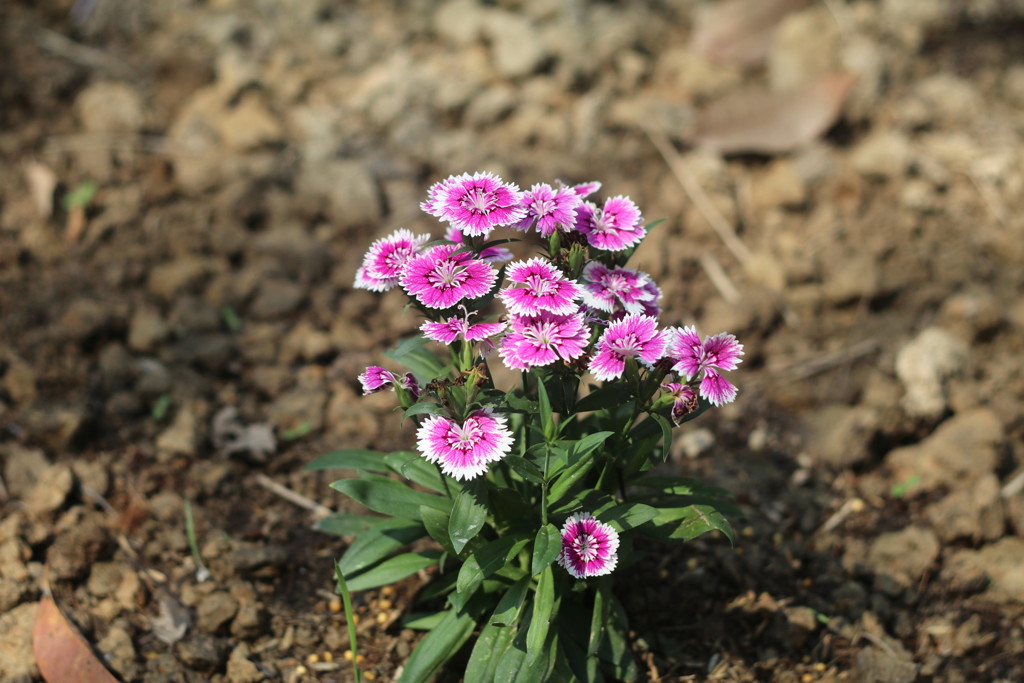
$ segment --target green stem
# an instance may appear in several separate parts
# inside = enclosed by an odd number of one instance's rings
[[[541,501],[541,516],[542,526],[546,526],[548,519],[547,503],[548,483],[548,475],[550,456],[550,447],[546,447],[543,471],[542,496]]]

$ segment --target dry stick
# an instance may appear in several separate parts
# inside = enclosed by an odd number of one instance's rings
[[[298,506],[312,512],[314,519],[319,520],[334,513],[331,509],[276,482],[263,474],[258,474],[254,476],[258,483],[273,493]]]
[[[785,381],[798,381],[845,363],[852,361],[876,351],[881,345],[878,338],[873,337],[850,346],[805,362],[792,362],[766,368],[766,372],[771,375],[782,374],[786,375]]]
[[[731,304],[735,304],[739,301],[741,297],[740,293],[716,258],[710,252],[706,252],[700,258],[700,263],[709,279],[726,301]]]

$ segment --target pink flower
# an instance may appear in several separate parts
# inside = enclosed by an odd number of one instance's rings
[[[568,517],[561,531],[562,549],[557,560],[574,578],[581,579],[606,575],[615,569],[617,562],[617,552],[619,545],[619,538],[617,533],[610,525],[599,522],[592,514],[581,512]]]
[[[585,305],[593,309],[613,313],[624,311],[628,313],[648,313],[651,307],[657,308],[656,300],[660,295],[660,291],[647,274],[643,272],[621,267],[609,268],[594,260],[583,269],[581,276],[584,281],[582,299]]]
[[[559,359],[570,360],[582,355],[589,341],[589,332],[582,314],[558,315],[546,311],[537,316],[514,316],[509,320],[512,331],[503,338],[499,353],[506,366],[512,369],[525,370],[531,367],[547,365]]]
[[[527,231],[536,223],[536,228],[542,237],[548,237],[557,230],[570,231],[574,226],[576,219],[575,207],[581,203],[581,199],[572,188],[563,187],[557,190],[546,184],[535,184],[523,196],[522,205],[526,211],[526,216],[512,227],[517,230]]]
[[[489,262],[501,262],[510,260],[515,257],[512,252],[506,248],[498,246],[493,246],[482,249],[477,255],[478,259]],[[465,241],[463,234],[456,228],[450,228],[446,234],[446,239],[460,245],[464,245]]]
[[[660,388],[668,394],[672,396],[674,400],[671,415],[673,422],[678,426],[681,422],[682,418],[696,410],[698,406],[697,397],[691,387],[686,384],[674,382],[660,384]]]
[[[416,236],[408,230],[400,229],[390,235],[374,242],[364,257],[363,263],[357,271],[355,282],[355,287],[377,292],[387,291],[397,285],[404,268],[430,238],[428,234]]]
[[[433,248],[409,261],[400,280],[401,285],[409,295],[415,297],[426,307],[438,309],[450,308],[465,298],[478,298],[491,290],[497,278],[497,272],[485,262],[474,258],[472,254],[467,252],[455,253],[460,247],[456,244],[445,244]]]
[[[544,311],[559,314],[575,313],[579,306],[574,302],[581,295],[581,291],[574,281],[566,279],[560,270],[545,260],[538,258],[534,258],[527,261],[513,263],[508,267],[506,275],[510,283],[526,285],[523,287],[510,286],[500,291],[499,296],[509,310],[514,315],[536,315]]]
[[[703,375],[699,388],[700,395],[716,406],[734,401],[737,391],[736,387],[722,377],[716,370],[732,371],[736,369],[743,354],[743,345],[738,342],[733,334],[722,333],[706,338],[702,343],[693,326],[688,326],[682,329],[676,328],[669,330],[670,338],[668,356],[676,362],[671,369],[685,376],[688,382],[702,372]]]
[[[596,346],[596,352],[592,358],[588,369],[601,382],[621,377],[627,358],[636,357],[645,363],[652,364],[658,361],[664,353],[666,342],[663,334],[657,330],[657,320],[652,317],[637,314],[633,314],[611,323],[599,339]]]
[[[575,185],[570,188],[581,200],[592,194],[600,189],[603,184],[599,181],[591,181]]]
[[[588,202],[581,205],[577,210],[576,230],[587,236],[590,246],[607,251],[620,251],[639,243],[647,232],[641,222],[641,215],[637,206],[628,197],[618,196],[607,200],[601,209]]]
[[[473,175],[465,174],[450,177],[432,186],[428,192],[428,198],[420,207],[428,213],[448,222],[467,236],[483,236],[489,234],[494,227],[516,223],[525,217],[526,211],[521,205],[522,194],[516,185],[504,183],[500,177],[490,173],[479,172]]]
[[[420,393],[418,382],[410,372],[400,378],[393,373],[379,366],[368,366],[365,372],[357,376],[363,388],[363,395],[367,395],[381,391],[393,386],[399,386],[409,391],[414,400],[418,398]]]
[[[451,345],[457,338],[468,341],[478,341],[486,339],[499,333],[506,328],[507,322],[470,324],[467,316],[453,316],[442,322],[432,322],[428,321],[422,324],[420,328],[428,339]]]
[[[485,473],[489,463],[500,460],[511,451],[513,436],[506,426],[506,417],[498,415],[493,415],[487,410],[478,410],[467,417],[461,425],[446,417],[434,416],[424,421],[417,433],[418,441],[417,446],[424,458],[430,462],[439,464],[443,472],[457,480],[472,479]]]

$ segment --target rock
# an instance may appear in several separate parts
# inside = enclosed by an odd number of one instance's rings
[[[880,285],[880,269],[876,258],[864,253],[851,253],[846,246],[825,251],[823,258],[824,281],[821,290],[823,297],[828,303],[837,306],[860,300],[870,299],[879,293]]]
[[[207,633],[216,634],[234,618],[238,611],[238,602],[228,593],[221,591],[217,591],[201,598],[196,608],[197,622],[199,629]]]
[[[506,11],[494,10],[482,28],[490,40],[492,57],[495,68],[502,77],[509,79],[532,74],[549,56],[542,33],[529,20],[521,15]]]
[[[710,451],[715,446],[715,438],[714,434],[710,429],[704,428],[698,428],[683,430],[673,445],[673,451],[677,451],[687,458],[696,458]]]
[[[45,407],[41,406],[34,407],[25,417],[25,426],[28,432],[42,441],[50,449],[57,452],[63,452],[67,450],[77,435],[85,422],[87,414],[85,405],[81,404],[64,405],[49,403]]]
[[[74,105],[84,131],[91,133],[137,133],[144,125],[144,116],[141,98],[135,90],[126,84],[115,82],[99,82],[90,85],[79,94]]]
[[[872,643],[856,653],[853,667],[856,680],[862,683],[912,683],[917,680],[918,666],[910,655],[898,640],[884,636],[876,636],[885,647]]]
[[[302,302],[305,296],[305,289],[297,283],[279,278],[264,280],[258,287],[255,297],[248,309],[249,314],[258,319],[272,319],[287,315],[295,310]]]
[[[267,612],[257,599],[257,595],[251,584],[242,583],[232,586],[231,593],[239,602],[239,610],[231,624],[230,631],[234,637],[249,640],[257,638],[264,632],[267,620]]]
[[[181,665],[174,655],[169,653],[163,653],[147,659],[145,679],[146,683],[187,683],[192,679],[187,677]]]
[[[750,189],[751,197],[751,204],[754,209],[761,210],[772,208],[798,206],[805,203],[807,199],[807,188],[803,179],[797,172],[791,161],[784,159],[773,161],[765,170],[753,175]]]
[[[62,508],[74,489],[75,477],[70,467],[66,464],[62,463],[47,467],[40,475],[38,480],[24,500],[26,507],[35,514],[46,514],[54,512]]]
[[[352,228],[377,225],[381,219],[383,209],[379,192],[374,178],[365,164],[355,161],[326,160],[305,165],[296,181],[296,191],[320,200],[334,229],[341,234]]]
[[[198,449],[199,440],[197,418],[190,405],[186,404],[179,408],[175,416],[173,423],[158,436],[156,442],[157,449],[162,452],[171,454],[194,455]]]
[[[73,301],[59,321],[58,326],[61,337],[78,342],[82,342],[113,326],[117,322],[118,314],[109,304],[83,298]]]
[[[166,338],[169,332],[169,327],[156,309],[145,307],[139,307],[134,313],[130,322],[127,342],[129,348],[134,351],[146,353],[155,350],[160,342]]]
[[[1024,603],[1024,538],[1008,536],[979,550],[964,549],[955,552],[947,561],[940,578],[946,579],[959,588],[977,588],[987,583],[987,589],[981,597],[1000,604],[1013,603],[1020,604]]]
[[[225,568],[230,575],[235,576],[258,573],[262,575],[271,574],[277,574],[276,570],[285,565],[289,560],[290,555],[287,549],[281,546],[276,546],[261,544],[243,543],[236,546],[225,558]]]
[[[210,369],[218,369],[231,360],[235,350],[234,340],[231,335],[224,333],[200,333],[190,335],[181,340],[169,350],[171,357],[183,363],[194,363]]]
[[[14,360],[8,366],[3,378],[3,387],[15,404],[24,405],[32,403],[37,395],[36,379],[35,372],[29,364],[19,360]]]
[[[990,290],[978,288],[954,294],[943,302],[937,319],[944,329],[954,331],[960,338],[973,341],[981,337],[985,337],[997,330],[1004,320],[1003,307]]]
[[[211,275],[224,269],[222,263],[216,259],[189,255],[181,257],[169,262],[158,265],[151,270],[147,283],[148,290],[153,294],[167,301],[173,301],[183,292],[194,288]]]
[[[894,130],[879,130],[871,134],[859,143],[851,153],[850,161],[854,169],[866,176],[886,179],[903,178],[911,161],[911,144],[904,134]]]
[[[258,667],[249,659],[251,649],[246,643],[241,643],[232,651],[228,661],[227,670],[228,681],[231,683],[257,683],[264,680],[265,677]]]
[[[809,434],[806,446],[809,453],[817,460],[833,467],[842,468],[866,462],[871,457],[870,444],[878,428],[878,416],[873,409],[862,406],[831,405],[818,410],[809,421]]]
[[[994,413],[988,409],[980,408],[955,416],[940,425],[929,437],[917,444],[895,449],[886,456],[885,462],[891,473],[894,481],[905,481],[913,477],[919,478],[917,486],[922,490],[927,491],[940,487],[952,489],[965,485],[994,470],[999,460],[997,448],[1004,438],[1002,425]]]
[[[791,14],[783,19],[776,28],[772,37],[772,44],[768,57],[768,70],[771,87],[776,92],[789,92],[829,73],[839,70],[840,31],[835,19],[824,6],[815,6],[809,9]]]
[[[135,386],[135,391],[144,398],[155,399],[171,390],[172,386],[172,381],[170,373],[166,366],[159,361],[151,358],[142,358],[137,363],[139,374]]]
[[[255,93],[244,94],[238,105],[219,119],[217,128],[226,148],[236,152],[248,152],[266,146],[280,143],[283,139],[283,129],[279,121],[269,110],[263,98]]]
[[[267,410],[267,418],[283,432],[301,427],[306,433],[320,431],[324,425],[324,413],[328,398],[326,389],[298,386],[277,397]]]
[[[25,448],[15,443],[0,446],[0,451],[3,455],[3,480],[8,490],[9,495],[14,498],[22,498],[28,495],[39,479],[41,473],[49,467],[49,462],[42,450]]]
[[[360,408],[357,403],[362,399],[348,385],[342,385],[335,388],[326,409],[326,423],[331,436],[352,444],[352,447],[367,447],[376,440],[380,432],[381,421],[364,406]]]
[[[105,556],[114,544],[110,533],[91,517],[85,517],[82,521],[59,533],[54,543],[48,548],[46,556],[51,575],[57,579],[78,579],[83,577],[99,558]]]
[[[489,9],[472,0],[450,0],[438,6],[434,16],[433,26],[438,35],[449,42],[458,45],[464,46],[472,44],[480,39],[487,24],[491,20]]]
[[[29,683],[38,679],[40,675],[33,652],[32,643],[32,631],[36,616],[37,603],[26,603],[16,607],[0,616],[0,669],[0,680],[10,683]]]
[[[98,562],[91,569],[86,586],[90,593],[95,596],[101,598],[107,597],[113,594],[121,583],[126,567],[120,563],[114,562]]]
[[[279,227],[274,227],[256,237],[249,247],[256,254],[269,257],[291,278],[297,280],[319,276],[325,273],[330,263],[330,254],[323,242],[307,232],[301,224],[294,223]]]
[[[222,323],[220,314],[214,305],[201,297],[191,296],[182,296],[177,298],[168,318],[168,323],[175,335],[184,337],[190,334],[218,332],[221,328]]]
[[[912,417],[933,418],[940,416],[947,406],[947,396],[943,385],[945,380],[963,368],[969,353],[964,342],[940,328],[930,327],[919,333],[916,337],[901,348],[896,357],[895,366],[897,375],[903,384],[905,393],[903,403],[906,410]]]
[[[950,543],[959,539],[966,538],[976,542],[980,540],[993,541],[1002,536],[1004,531],[1004,518],[999,481],[993,472],[982,473],[971,485],[954,491],[939,501],[928,506],[924,511],[925,516],[943,542]]]
[[[26,587],[19,581],[0,576],[0,616],[12,609],[22,601],[25,594]]]
[[[112,626],[101,640],[96,644],[96,648],[103,657],[103,661],[126,680],[135,680],[139,667],[136,653],[131,636],[125,629],[119,626]]]
[[[333,352],[334,346],[331,336],[327,332],[316,329],[310,321],[302,320],[291,330],[282,342],[280,351],[279,362],[283,365],[291,365],[298,360],[312,362]]]
[[[203,673],[209,674],[222,667],[227,658],[229,645],[226,640],[199,633],[194,633],[175,644],[175,652],[184,665]]]
[[[105,388],[111,392],[132,387],[137,374],[137,370],[134,359],[121,344],[115,342],[104,345],[100,353],[99,362],[100,375]]]
[[[937,559],[940,547],[939,541],[935,534],[929,529],[917,526],[909,526],[899,531],[882,534],[872,543],[865,560],[875,573],[895,580],[904,589],[913,587]]]
[[[0,543],[0,575],[7,579],[18,581],[26,581],[30,575],[27,565],[32,556],[32,550],[21,538],[15,537]]]

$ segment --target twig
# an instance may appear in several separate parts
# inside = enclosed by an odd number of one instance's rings
[[[1019,472],[1012,477],[1001,489],[1001,495],[1005,500],[1021,492],[1024,488],[1024,467]]]
[[[100,50],[74,41],[54,31],[47,29],[39,29],[36,39],[39,46],[55,55],[84,66],[109,72],[114,75],[127,78],[135,76],[133,69],[128,65],[121,61],[112,57]]]
[[[852,361],[876,351],[881,345],[878,338],[870,338],[834,352],[825,354],[805,362],[790,362],[767,368],[766,369],[769,374],[786,374],[788,380],[795,381],[802,380],[839,365]]]
[[[861,498],[855,497],[846,501],[824,524],[822,528],[824,532],[831,532],[841,524],[848,517],[852,514],[863,511],[865,507],[865,503]]]
[[[708,277],[726,302],[733,304],[737,303],[741,297],[740,293],[718,261],[711,253],[707,252],[700,257],[700,263]]]
[[[298,506],[312,512],[315,519],[321,519],[334,513],[331,509],[276,482],[263,474],[258,474],[254,476],[258,483],[273,493]]]
[[[700,213],[716,232],[725,245],[741,264],[746,266],[751,258],[751,252],[736,234],[731,225],[718,210],[700,185],[683,163],[681,156],[677,153],[663,134],[646,126],[641,126]]]

